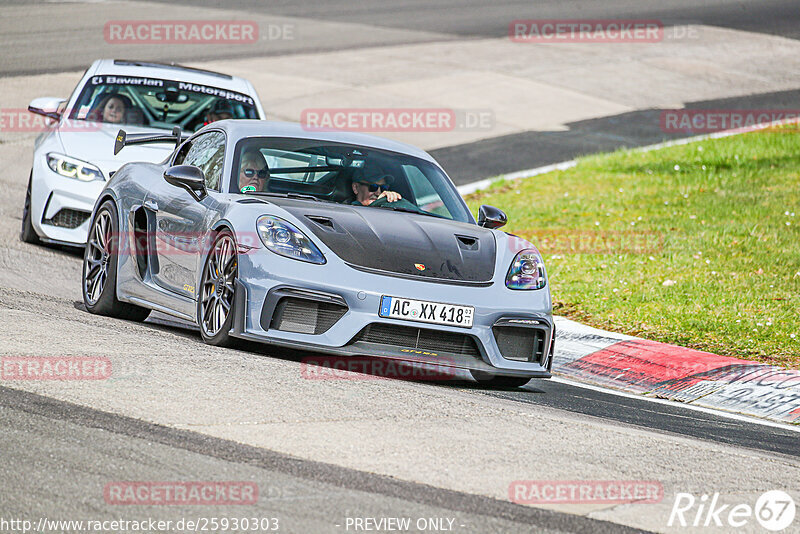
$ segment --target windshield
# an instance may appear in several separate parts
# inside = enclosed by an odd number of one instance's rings
[[[87,82],[70,114],[71,119],[170,129],[174,126],[180,126],[183,130],[194,131],[211,122],[224,119],[259,119],[253,97],[241,93],[204,85],[152,78],[121,76],[94,76]]]
[[[249,138],[238,142],[235,153],[232,189],[247,194],[307,196],[320,200],[370,208],[378,207],[424,214],[465,222],[472,222],[468,211],[451,182],[435,164],[412,156],[370,148],[314,140],[279,138]]]

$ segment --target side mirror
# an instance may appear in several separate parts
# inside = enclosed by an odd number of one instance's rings
[[[58,110],[59,106],[67,100],[55,97],[43,97],[34,99],[28,106],[28,111],[37,114],[47,117],[54,120],[59,121],[61,117],[61,113]]]
[[[479,209],[478,218],[477,222],[479,226],[491,229],[497,229],[507,224],[507,216],[503,211],[495,207],[487,205],[481,205]]]
[[[198,201],[202,200],[207,194],[205,186],[205,179],[203,171],[196,166],[188,165],[178,165],[168,168],[164,173],[164,179],[172,185],[185,189]]]

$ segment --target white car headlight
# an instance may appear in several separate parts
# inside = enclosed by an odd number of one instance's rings
[[[105,180],[102,171],[97,167],[89,163],[64,155],[56,153],[48,153],[46,157],[48,166],[55,172],[62,176],[77,179],[86,182],[97,180]]]
[[[323,254],[305,234],[289,222],[274,216],[264,215],[257,220],[257,230],[261,240],[268,249],[276,254],[303,261],[319,264],[325,264],[326,260]]]
[[[543,260],[538,252],[533,249],[526,249],[519,252],[516,256],[507,274],[506,281],[506,288],[517,290],[532,290],[544,288],[546,284],[546,276]]]

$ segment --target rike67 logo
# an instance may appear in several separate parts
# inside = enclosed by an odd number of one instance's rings
[[[765,529],[774,532],[782,531],[793,523],[796,512],[795,502],[789,494],[780,490],[772,490],[764,493],[756,501],[754,507],[747,503],[731,504],[722,504],[719,493],[715,493],[711,496],[704,494],[698,498],[689,493],[677,493],[667,524],[670,527],[714,527],[739,528],[749,525],[752,530],[753,518]]]

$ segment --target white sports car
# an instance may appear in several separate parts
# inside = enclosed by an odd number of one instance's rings
[[[131,161],[160,161],[171,154],[176,146],[166,143],[138,146],[112,157],[115,136],[123,124],[127,132],[163,134],[177,127],[184,131],[194,132],[208,123],[223,119],[264,119],[264,112],[254,87],[248,80],[219,73],[175,65],[123,60],[97,60],[87,70],[68,100],[49,97],[34,99],[28,110],[52,119],[52,126],[36,139],[32,165],[22,218],[21,240],[30,243],[49,243],[82,246],[86,243],[91,212],[101,191],[112,174],[122,165]]]

